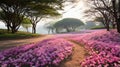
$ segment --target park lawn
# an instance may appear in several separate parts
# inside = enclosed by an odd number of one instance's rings
[[[34,37],[43,36],[39,34],[33,34],[28,32],[18,31],[17,33],[13,34],[10,32],[9,32],[5,29],[0,29],[0,40],[4,40],[13,39],[21,39]]]

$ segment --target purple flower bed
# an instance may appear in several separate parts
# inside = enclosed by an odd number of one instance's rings
[[[75,36],[71,38],[70,39],[79,43],[84,44],[86,49],[89,51],[90,57],[86,58],[83,62],[81,62],[82,67],[120,67],[120,34],[118,33],[114,30],[113,30],[109,32],[108,32],[104,30],[103,31],[101,30],[99,31],[98,31],[90,33],[83,34],[80,36]]]
[[[120,61],[119,63],[120,59],[120,58],[114,56],[110,54],[111,55],[107,54],[107,56],[105,53],[101,53],[99,54],[94,54],[91,56],[85,59],[81,64],[82,67],[120,67]]]
[[[62,39],[53,38],[55,39],[48,39],[43,41],[36,44],[32,44],[26,45],[21,46],[8,49],[1,52],[0,53],[0,67],[48,67],[57,66],[59,63],[73,53],[72,52],[73,45],[67,41],[61,38]]]

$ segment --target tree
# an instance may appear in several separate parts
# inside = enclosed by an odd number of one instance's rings
[[[31,27],[31,20],[28,18],[24,18],[22,22],[22,27],[23,27],[28,31],[26,32],[30,32],[28,30],[29,27]]]
[[[0,0],[0,7],[3,11],[4,12],[7,19],[8,20],[10,21],[6,23],[8,24],[6,25],[9,25],[10,29],[11,27],[12,33],[18,32],[17,31],[19,28],[22,21],[24,17],[30,15],[27,13],[32,13],[37,10],[32,9],[34,8],[32,7],[36,8],[37,5],[41,6],[43,7],[39,8],[41,9],[36,11],[42,12],[40,10],[43,10],[44,7],[43,6],[47,6],[46,5],[50,7],[54,7],[54,5],[56,9],[62,8],[63,7],[62,4],[64,1],[65,0],[11,0],[13,1],[9,0]],[[33,12],[30,12],[31,11]]]
[[[91,14],[95,16],[96,18],[94,19],[95,21],[97,17],[97,21],[99,18],[102,18],[104,22],[102,22],[107,30],[109,31],[109,26],[111,21],[112,23],[112,19],[113,19],[111,14],[109,13],[105,7],[105,5],[103,5],[103,4],[100,0],[90,0],[90,3],[92,1],[92,5],[91,9],[86,11],[86,12]],[[109,1],[106,0],[105,2],[106,2],[109,8],[111,8],[111,3],[110,5]],[[111,18],[111,19],[110,20],[110,18]]]
[[[59,28],[66,29],[67,32],[75,31],[76,29],[82,25],[84,25],[84,23],[78,19],[70,18],[67,18],[63,19],[55,23],[54,26],[56,29],[61,29]]]
[[[111,24],[110,21],[108,21],[109,22],[105,21],[104,17],[97,17],[94,19],[94,21],[99,22],[103,24],[105,28],[107,29],[107,31],[109,31],[109,26],[111,26],[112,25],[113,29],[115,28],[114,25],[112,21],[110,18],[109,20],[111,20]],[[106,23],[107,22],[107,23]],[[108,25],[108,26],[107,26]]]
[[[117,25],[117,30],[120,34],[120,0],[112,0],[111,3],[112,1],[112,5],[113,11],[109,9],[109,13],[110,11],[112,13],[114,18]]]
[[[111,21],[114,29],[116,24],[117,27],[117,30],[120,34],[120,17],[119,19],[120,15],[120,0],[89,0],[93,3],[94,7],[94,10],[97,10],[102,16],[100,17],[104,17],[105,22],[107,30],[109,30],[109,25]]]
[[[0,14],[0,20],[4,22],[6,27],[7,27],[7,31],[9,32],[10,30],[10,26],[8,18],[7,20],[8,16],[7,17],[3,11],[1,11]]]
[[[31,2],[30,0],[11,0],[13,1],[9,0],[0,0],[0,7],[4,13],[6,17],[5,22],[6,20],[9,22],[6,22],[7,26],[8,24],[11,29],[12,33],[13,33],[17,32],[24,17],[25,13],[26,11],[27,13],[27,4]]]
[[[30,11],[33,13],[29,13],[28,16],[31,20],[32,22],[31,21],[32,27],[32,33],[36,33],[36,28],[38,21],[39,23],[42,18],[48,18],[55,17],[60,15],[60,12],[59,14],[57,10],[58,8],[59,7],[56,8],[52,7],[48,5],[44,5],[40,6],[41,5],[36,5],[36,6],[32,8],[37,11]],[[44,9],[43,10],[43,8],[44,8]],[[60,9],[61,8],[59,8],[59,9]]]
[[[54,24],[53,22],[48,22],[50,23],[47,23],[43,26],[48,30],[48,34],[53,33],[55,33],[55,29]]]

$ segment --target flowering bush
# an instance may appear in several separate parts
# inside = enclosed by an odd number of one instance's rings
[[[52,66],[51,67],[55,65],[55,66],[59,64],[59,63],[73,53],[72,52],[73,45],[67,41],[61,38],[62,39],[53,38],[55,39],[48,39],[43,41],[36,44],[32,44],[26,45],[21,46],[8,49],[1,52],[0,53],[0,67],[48,67]]]
[[[114,30],[113,30],[109,32],[108,32],[104,30],[100,30],[98,31],[89,33],[85,33],[78,36],[78,35],[72,37],[71,35],[71,38],[68,38],[74,41],[85,45],[85,47],[89,52],[91,56],[87,58],[82,62],[81,63],[82,67],[120,67],[120,34],[118,33]]]

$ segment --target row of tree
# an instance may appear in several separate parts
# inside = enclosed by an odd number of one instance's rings
[[[26,20],[25,18],[29,19],[32,25],[32,33],[36,33],[36,26],[39,21],[43,18],[47,18],[53,16],[51,17],[55,16],[59,16],[61,14],[57,11],[60,10],[63,8],[63,3],[66,1],[62,0],[0,0],[0,20],[2,20],[5,24],[8,30],[8,31],[12,31],[12,33],[13,33],[17,32],[20,26],[24,20]]]
[[[90,10],[88,10],[85,12],[89,14],[87,15],[92,15],[96,16],[97,19],[95,20],[103,22],[104,25],[108,31],[110,30],[110,26],[111,24],[113,28],[117,28],[117,30],[120,34],[120,0],[90,0],[87,2],[91,5],[92,5]]]

